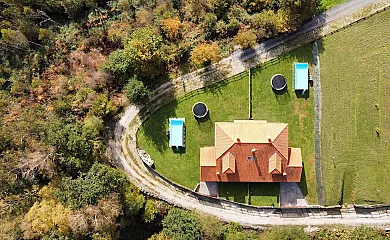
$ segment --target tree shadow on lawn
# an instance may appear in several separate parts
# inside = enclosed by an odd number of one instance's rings
[[[166,132],[168,129],[167,123],[169,122],[169,118],[177,117],[176,114],[176,109],[178,104],[178,100],[174,100],[155,112],[144,121],[142,125],[142,131],[145,135],[147,139],[151,141],[156,148],[160,153],[168,149],[169,143],[169,139],[166,134]]]

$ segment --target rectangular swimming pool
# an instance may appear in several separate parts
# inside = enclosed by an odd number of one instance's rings
[[[301,90],[306,91],[308,88],[308,80],[309,82],[308,73],[308,63],[296,63],[295,66],[295,70],[294,89],[297,90]]]
[[[183,118],[170,118],[169,121],[169,126],[170,132],[169,143],[170,147],[174,146],[175,147],[185,147],[185,119]]]

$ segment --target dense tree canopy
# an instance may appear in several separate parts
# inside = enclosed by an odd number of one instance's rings
[[[164,227],[163,232],[165,234],[170,238],[175,239],[192,240],[196,239],[200,239],[201,236],[199,223],[196,220],[194,213],[186,210],[182,210],[174,208],[169,211],[167,215],[162,222]]]

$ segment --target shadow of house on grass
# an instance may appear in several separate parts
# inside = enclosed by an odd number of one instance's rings
[[[301,190],[303,195],[306,196],[307,196],[308,192],[306,179],[305,168],[304,163],[302,163],[303,165],[302,169],[301,180],[298,184],[298,185]]]

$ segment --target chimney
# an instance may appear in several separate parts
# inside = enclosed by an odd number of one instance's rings
[[[283,176],[287,176],[287,173],[285,172],[283,172]]]
[[[237,139],[237,142],[240,142],[240,138],[237,134],[237,138],[236,136]]]
[[[218,175],[220,175],[220,172],[215,173]]]
[[[271,137],[269,136],[267,136],[268,142],[271,143],[272,143]]]
[[[252,154],[256,154],[254,153],[258,150],[255,148],[254,147],[251,151]]]

